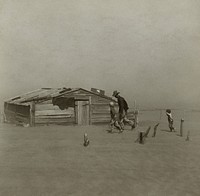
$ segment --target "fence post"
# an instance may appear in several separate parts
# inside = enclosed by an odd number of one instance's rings
[[[155,137],[156,135],[157,129],[159,125],[159,123],[157,123],[154,127],[154,131],[152,137]]]
[[[144,135],[145,138],[147,138],[149,133],[151,129],[151,126],[149,126]]]
[[[89,145],[89,141],[87,133],[85,133],[84,136],[84,144],[83,144],[85,147]]]
[[[139,133],[139,142],[140,144],[144,144],[144,133],[145,132],[141,131]]]
[[[134,127],[136,128],[138,124],[138,115],[139,111],[137,110],[135,110],[134,115]]]
[[[184,119],[181,119],[180,130],[180,135],[182,138],[183,134],[183,125]]]

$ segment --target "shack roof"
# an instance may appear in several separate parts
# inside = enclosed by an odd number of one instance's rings
[[[90,93],[104,98],[107,99],[114,101],[111,97],[104,95],[99,94],[88,90],[86,90],[82,88],[43,88],[33,91],[15,97],[5,101],[7,103],[21,105],[28,105],[33,101],[43,101],[51,99],[56,97],[60,97],[67,94],[72,93],[79,90],[82,90]]]

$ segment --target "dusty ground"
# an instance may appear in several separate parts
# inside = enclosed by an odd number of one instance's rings
[[[0,195],[5,196],[27,196],[31,195],[36,196],[54,195],[91,196],[101,195],[110,196],[131,196],[135,195],[148,196],[173,196],[200,195],[200,129],[197,122],[190,130],[190,142],[185,141],[186,133],[183,137],[177,136],[178,132],[174,133],[167,132],[167,125],[163,124],[159,127],[156,138],[152,138],[152,129],[144,145],[133,142],[137,139],[137,131],[130,131],[128,127],[126,131],[121,134],[115,133],[111,134],[107,132],[107,126],[94,126],[86,127],[70,126],[66,127],[62,126],[26,128],[0,124]],[[91,144],[87,147],[83,147],[83,134],[87,131]],[[152,122],[141,123],[140,129],[146,129]]]

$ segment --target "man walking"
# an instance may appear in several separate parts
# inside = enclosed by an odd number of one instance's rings
[[[128,109],[128,105],[125,99],[118,94],[121,92],[119,92],[115,90],[115,92],[114,90],[112,97],[113,95],[116,99],[117,98],[119,109],[119,117],[120,125],[122,128],[123,130],[124,128],[124,122],[129,124],[133,130],[135,128],[134,123],[134,122],[128,119],[127,116],[127,112],[129,108]]]

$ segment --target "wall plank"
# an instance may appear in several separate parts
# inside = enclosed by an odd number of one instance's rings
[[[66,118],[62,119],[64,118],[60,119],[52,119],[46,118],[48,119],[35,119],[35,123],[38,124],[57,124],[64,123],[62,124],[67,123],[73,123],[71,124],[75,123],[75,119],[73,118]]]
[[[61,111],[57,110],[46,110],[42,111],[37,111],[35,112],[35,116],[46,115],[50,115],[48,116],[55,115],[59,115],[68,116],[69,115],[74,116],[74,111],[66,110],[65,111],[59,110]]]
[[[53,105],[52,103],[50,104],[36,104],[35,109],[36,111],[51,110],[61,110],[57,105]]]
[[[66,116],[65,114],[65,116],[61,115],[53,115],[49,116],[45,115],[39,115],[41,116],[36,116],[35,119],[63,119],[74,118],[74,117],[70,115]]]

